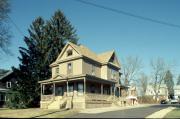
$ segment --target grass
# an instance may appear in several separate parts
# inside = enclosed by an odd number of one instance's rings
[[[21,109],[10,109],[4,108],[2,109],[1,107],[0,112],[0,118],[65,118],[63,117],[68,116],[74,114],[78,112],[77,110],[53,110],[43,109],[37,108]]]
[[[180,118],[180,108],[177,108],[167,114],[164,118]]]

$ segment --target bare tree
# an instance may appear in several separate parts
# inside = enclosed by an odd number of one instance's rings
[[[148,77],[145,73],[141,73],[140,77],[138,81],[140,88],[141,86],[142,95],[145,95],[148,83]]]
[[[153,61],[152,59],[150,64],[152,68],[152,73],[153,77],[152,79],[153,89],[155,94],[155,98],[157,101],[158,95],[159,97],[158,93],[160,89],[160,87],[162,83],[163,82],[166,75],[167,70],[170,69],[170,65],[165,62],[162,58],[158,58],[154,60]]]
[[[9,27],[7,23],[8,19],[8,14],[10,11],[9,3],[8,0],[0,0],[0,47],[1,51],[7,52],[8,51],[7,47],[9,43],[10,39],[11,36],[9,31]]]
[[[142,63],[140,58],[136,56],[137,57],[135,57],[130,56],[126,58],[125,61],[123,61],[122,67],[124,83],[125,85],[129,85],[130,81],[135,81],[135,78],[140,71],[142,67]]]

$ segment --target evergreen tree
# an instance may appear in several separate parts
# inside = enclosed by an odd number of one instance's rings
[[[70,23],[64,15],[60,10],[59,10],[55,12],[54,16],[49,20],[45,22],[41,17],[39,17],[30,25],[30,29],[28,29],[29,33],[29,36],[24,38],[24,40],[27,46],[27,48],[21,47],[19,49],[21,56],[20,58],[19,56],[20,63],[19,68],[13,68],[13,70],[17,76],[18,82],[16,86],[10,90],[10,92],[9,99],[8,103],[9,107],[17,108],[21,108],[32,107],[39,104],[40,98],[40,86],[37,81],[39,81],[47,79],[51,77],[51,70],[49,66],[53,61],[55,61],[62,49],[65,45],[67,41],[70,41],[74,43],[77,43],[77,35],[74,33],[76,32]]]
[[[173,76],[170,70],[169,69],[166,73],[164,80],[165,83],[168,89],[168,93],[170,98],[172,98],[174,94],[174,88],[173,90],[174,85]]]
[[[177,79],[177,85],[180,85],[180,74]]]

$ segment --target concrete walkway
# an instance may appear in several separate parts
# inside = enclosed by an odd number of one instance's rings
[[[137,108],[141,107],[145,107],[152,106],[152,104],[137,104],[139,105],[130,106],[126,106],[122,107],[116,106],[111,107],[99,108],[85,109],[80,111],[79,113],[94,114],[107,112],[112,111],[122,110],[129,109]]]
[[[152,114],[146,117],[147,118],[161,118],[165,117],[165,115],[175,109],[177,108],[173,107],[169,107],[164,109],[163,109]]]

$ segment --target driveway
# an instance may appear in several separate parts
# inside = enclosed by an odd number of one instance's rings
[[[152,114],[153,113],[162,109],[164,109],[172,105],[152,105],[154,106],[145,107],[141,107],[137,108],[129,109],[114,111],[107,112],[95,114],[91,114],[79,113],[70,117],[66,117],[69,118],[144,118]]]

